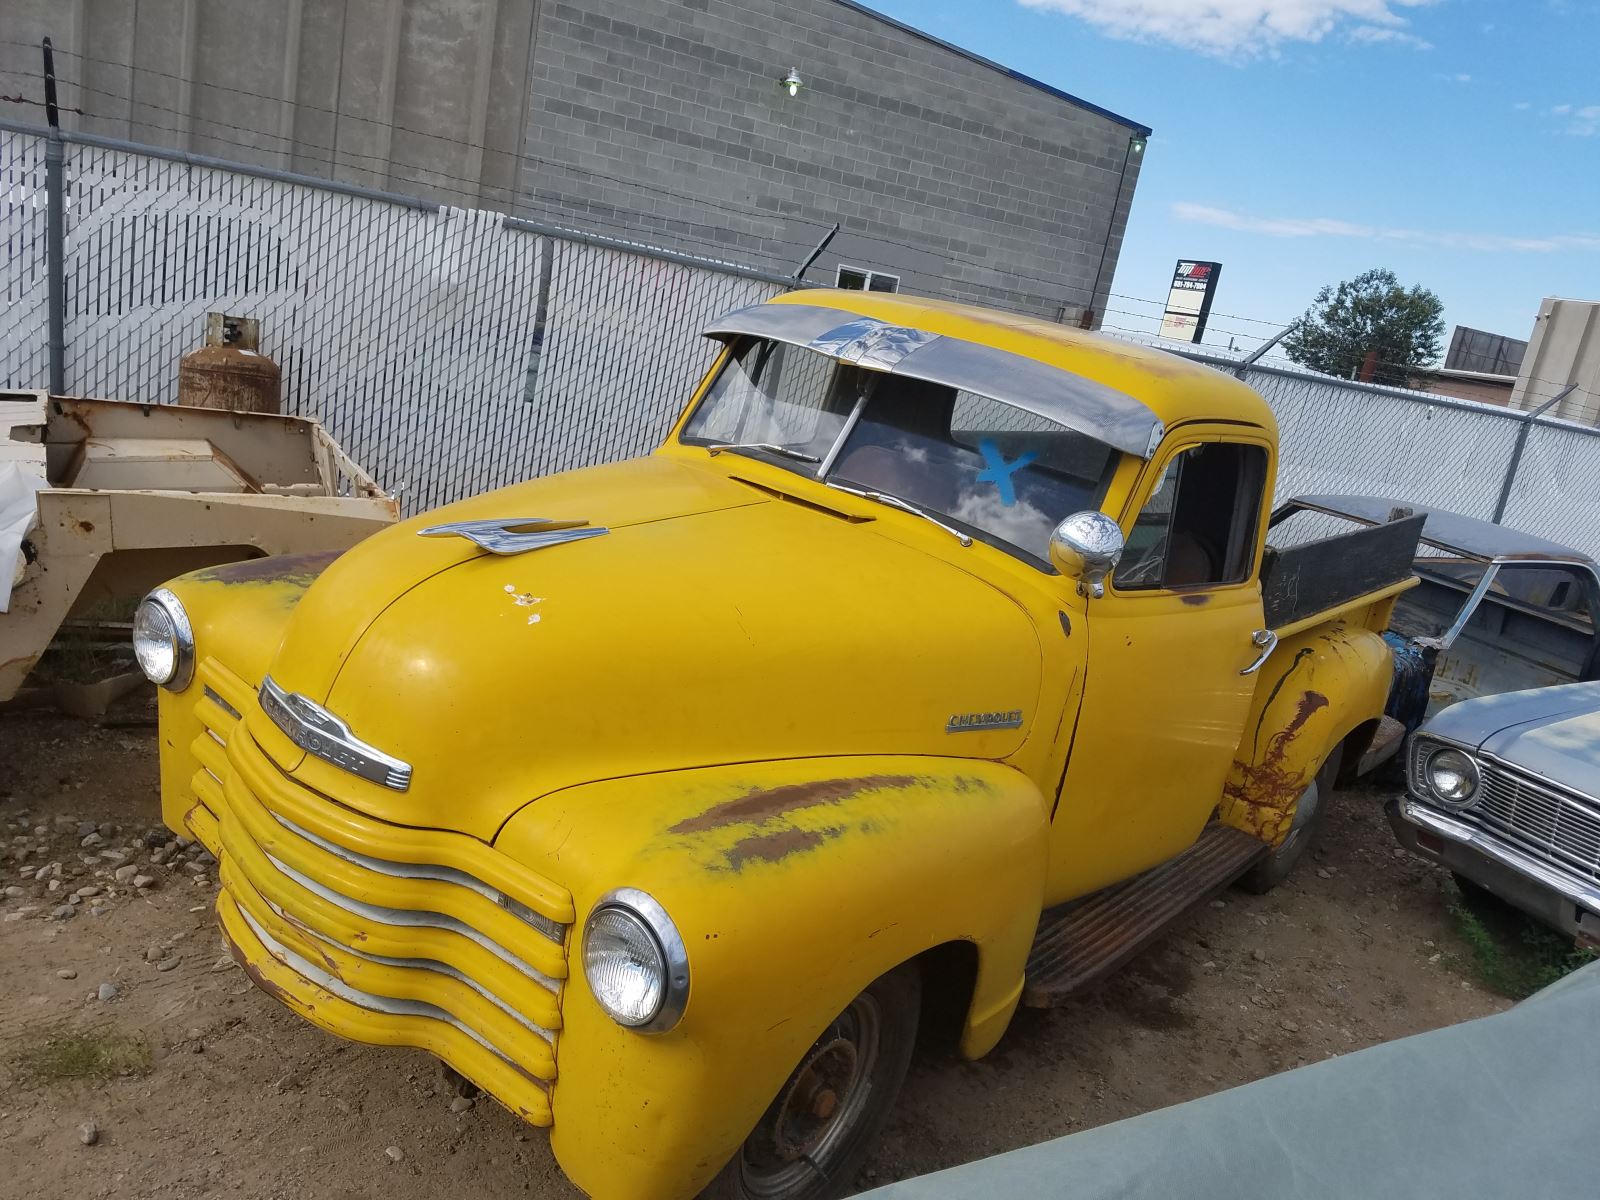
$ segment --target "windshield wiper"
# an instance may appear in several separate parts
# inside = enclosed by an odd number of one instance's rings
[[[941,520],[922,508],[891,494],[870,490],[856,488],[826,480],[822,480],[825,487],[875,501],[919,517],[947,532],[956,538],[963,547],[971,547],[973,538]]]
[[[706,447],[709,454],[714,456],[720,452],[728,450],[757,450],[790,458],[799,461],[815,464],[821,462],[820,457],[779,444],[764,442],[751,442],[749,443],[722,443],[712,444]]]

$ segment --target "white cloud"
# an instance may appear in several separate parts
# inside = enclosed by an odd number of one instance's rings
[[[1436,73],[1434,77],[1439,80],[1446,82],[1466,85],[1471,83],[1473,78],[1470,74],[1462,73]]]
[[[1362,43],[1390,43],[1429,49],[1429,44],[1408,29],[1408,21],[1397,11],[1431,4],[1437,0],[1018,0],[1027,7],[1061,12],[1082,20],[1110,36],[1167,43],[1220,56],[1248,55],[1270,52],[1285,42],[1318,42],[1335,32]]]
[[[1279,238],[1298,238],[1324,236],[1389,241],[1442,248],[1490,252],[1517,252],[1550,253],[1566,250],[1600,251],[1600,234],[1565,234],[1539,237],[1413,230],[1360,224],[1326,217],[1264,218],[1215,207],[1180,201],[1172,205],[1173,216],[1183,221]]]
[[[1527,111],[1532,107],[1530,102],[1524,101],[1514,103],[1513,108],[1517,111]]]
[[[1562,104],[1551,107],[1548,111],[1548,115],[1560,119],[1564,132],[1573,136],[1588,137],[1600,134],[1600,104],[1581,105]]]

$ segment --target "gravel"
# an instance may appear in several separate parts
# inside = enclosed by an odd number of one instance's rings
[[[391,1161],[397,1163],[401,1162],[405,1156],[403,1152],[398,1146],[388,1146],[384,1152],[385,1156]]]
[[[96,994],[99,1001],[104,1002],[110,1002],[118,996],[119,992],[118,988],[113,984],[109,982],[102,982],[98,987]]]
[[[78,1127],[78,1137],[80,1142],[86,1146],[94,1145],[98,1141],[99,1132],[96,1123],[91,1120],[83,1123]]]

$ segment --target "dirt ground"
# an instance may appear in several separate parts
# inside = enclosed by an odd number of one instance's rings
[[[158,825],[154,730],[147,727],[102,728],[54,716],[13,714],[0,719],[0,1190],[18,1198],[163,1197],[304,1197],[577,1196],[555,1166],[544,1137],[487,1099],[463,1101],[428,1055],[342,1043],[302,1022],[252,986],[223,953],[210,916],[216,876],[208,855],[174,845]],[[1154,948],[1103,987],[1056,1011],[1021,1013],[995,1053],[972,1065],[932,1048],[919,1054],[895,1118],[858,1182],[863,1187],[939,1169],[1210,1093],[1329,1056],[1503,1009],[1508,1002],[1470,983],[1439,871],[1396,850],[1375,791],[1342,792],[1315,861],[1266,898],[1234,892],[1183,921]],[[53,1049],[79,1034],[91,1045],[128,1047],[130,1072],[101,1082],[56,1078],[68,1066]]]

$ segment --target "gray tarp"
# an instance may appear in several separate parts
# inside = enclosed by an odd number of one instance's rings
[[[1600,1195],[1600,1161],[1594,1153],[1600,1121],[1600,969],[1597,962],[1504,1013],[1371,1048],[1264,1079],[1226,1092],[873,1191],[875,1200],[933,1200],[944,1197],[1056,1197],[1080,1200],[1155,1198],[1162,1200],[1433,1200],[1523,1200],[1543,1196],[1563,1200]]]

